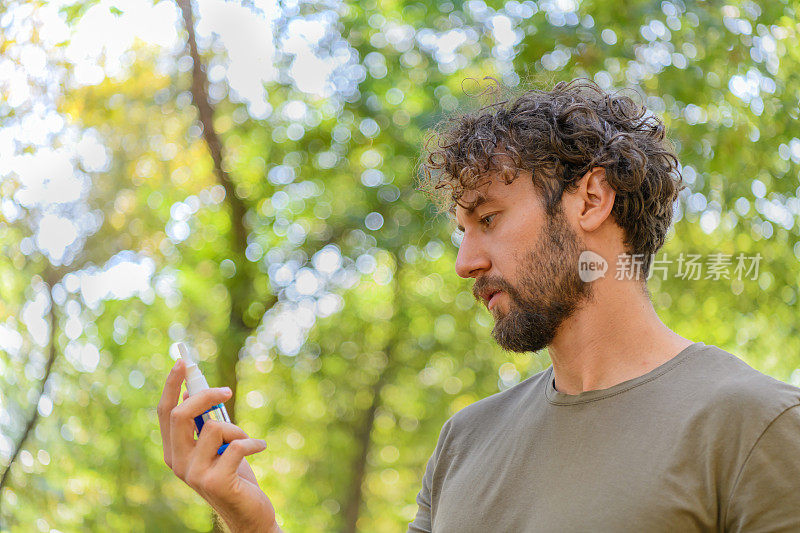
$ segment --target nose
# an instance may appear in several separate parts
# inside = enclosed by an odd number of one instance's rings
[[[463,278],[475,278],[489,270],[492,265],[481,244],[474,238],[465,233],[459,247],[455,264],[455,268],[457,275]]]

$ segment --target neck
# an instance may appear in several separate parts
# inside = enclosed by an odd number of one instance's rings
[[[604,279],[594,283],[592,301],[578,310],[559,327],[558,333],[548,348],[553,365],[556,390],[566,394],[577,394],[585,391],[603,389],[642,375],[668,361],[692,343],[669,329],[661,322],[640,282],[633,280],[618,280]]]

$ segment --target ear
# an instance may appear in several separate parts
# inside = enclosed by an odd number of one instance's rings
[[[614,204],[616,193],[606,180],[605,168],[601,167],[595,167],[584,175],[579,182],[578,189],[574,194],[578,205],[578,215],[577,222],[584,231],[589,232],[593,231],[600,227],[609,217]]]

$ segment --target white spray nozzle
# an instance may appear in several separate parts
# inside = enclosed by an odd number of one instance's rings
[[[177,347],[181,357],[185,361],[187,373],[186,376],[186,384],[188,392],[190,396],[209,388],[206,380],[200,371],[197,365],[191,357],[188,349],[184,343],[178,343]]]
[[[181,358],[187,363],[187,367],[190,364],[195,364],[185,344],[183,343],[177,343],[177,348]]]

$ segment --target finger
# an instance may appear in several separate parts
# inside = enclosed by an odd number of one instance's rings
[[[186,400],[189,396],[189,394],[188,390],[185,390],[182,396],[182,400]]]
[[[173,409],[177,406],[180,393],[181,384],[185,376],[185,367],[182,359],[179,359],[171,370],[166,380],[163,390],[161,398],[157,407],[157,412],[162,440],[162,444],[165,462],[171,467],[171,440],[170,415]]]
[[[240,477],[245,479],[258,486],[259,484],[252,469],[246,459],[243,459],[240,463],[237,471]]]
[[[263,439],[248,438],[232,440],[224,452],[220,457],[217,463],[218,467],[224,471],[236,472],[243,458],[246,456],[260,452],[266,449],[266,443]]]
[[[192,462],[191,469],[198,468],[202,470],[207,470],[218,457],[217,452],[218,448],[225,442],[230,442],[237,439],[247,439],[248,435],[239,427],[231,423],[213,420],[210,420],[204,424],[192,456]]]
[[[186,398],[177,408],[179,415],[183,416],[194,417],[200,415],[212,407],[230,399],[231,391],[229,387],[219,387],[206,389]]]
[[[210,388],[191,396],[185,401],[172,410],[170,417],[171,438],[173,466],[179,464],[184,471],[189,460],[189,456],[195,444],[194,438],[195,428],[194,417],[198,416],[213,406],[223,402],[231,396],[231,390],[227,388]]]

